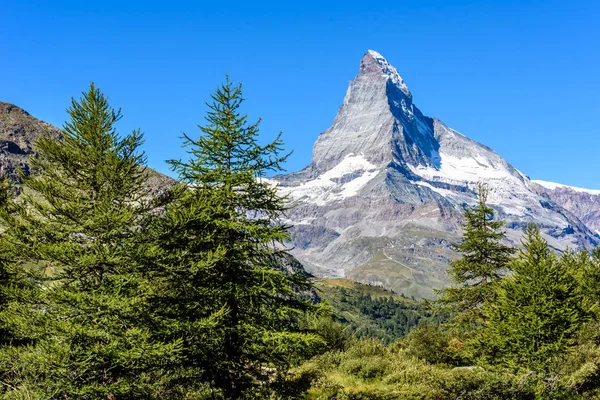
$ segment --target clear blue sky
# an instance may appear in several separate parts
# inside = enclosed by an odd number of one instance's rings
[[[246,109],[251,118],[263,117],[261,135],[266,141],[282,130],[287,147],[295,152],[286,166],[289,171],[301,169],[309,162],[312,146],[319,133],[330,126],[350,81],[357,73],[359,61],[368,48],[378,51],[397,67],[413,93],[415,104],[428,116],[437,116],[453,128],[493,148],[516,167],[533,178],[592,188],[600,188],[600,176],[597,166],[600,154],[600,1],[546,1],[522,0],[472,1],[345,1],[341,2],[181,1],[37,1],[5,1],[0,8],[0,100],[17,104],[37,117],[62,126],[70,96],[77,96],[93,80],[125,114],[119,128],[123,133],[139,126],[145,133],[149,166],[168,173],[164,160],[184,156],[179,137],[182,131],[194,135],[205,111],[204,103],[228,72],[233,79],[245,83]]]

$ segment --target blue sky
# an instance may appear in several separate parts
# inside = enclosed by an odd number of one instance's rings
[[[413,93],[415,103],[425,115],[436,116],[455,129],[492,148],[530,177],[590,188],[600,188],[597,164],[600,146],[600,1],[537,1],[531,0],[457,1],[331,2],[248,2],[120,1],[109,0],[101,2],[71,1],[6,1],[0,9],[0,100],[15,103],[37,117],[62,126],[71,95],[76,97],[93,80],[110,98],[113,105],[123,107],[122,133],[140,127],[145,134],[149,166],[168,173],[164,160],[185,156],[179,137],[181,133],[197,134],[210,93],[221,83],[228,72],[233,80],[244,82],[245,110],[252,119],[262,117],[261,136],[266,142],[282,130],[287,148],[295,151],[285,168],[291,171],[302,169],[310,160],[311,148],[319,133],[328,128],[342,102],[349,81],[357,74],[360,59],[367,49],[377,50],[396,66]]]

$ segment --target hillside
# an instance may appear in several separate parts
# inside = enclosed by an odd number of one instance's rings
[[[441,322],[445,316],[436,316],[426,304],[416,301],[380,287],[367,285],[341,278],[331,279],[322,279],[315,279],[316,291],[320,298],[331,306],[337,321],[343,324],[352,335],[357,338],[371,338],[380,340],[386,343],[391,343],[404,336],[421,323],[432,322]]]
[[[556,203],[576,216],[591,229],[600,236],[600,190],[593,190],[538,180],[532,181],[538,185],[539,191],[547,196],[552,201]]]
[[[37,139],[46,133],[55,136],[59,141],[62,135],[59,128],[36,118],[23,109],[13,104],[0,101],[0,176],[6,176],[17,184],[20,180],[20,169],[27,174],[32,173],[28,159],[36,154],[35,143]],[[165,189],[174,182],[172,178],[147,168],[149,175],[148,186],[149,196],[155,196],[161,194]]]

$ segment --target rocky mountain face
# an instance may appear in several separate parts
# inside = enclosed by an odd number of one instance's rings
[[[472,140],[447,126],[440,120],[426,116],[413,104],[413,96],[397,70],[377,52],[369,50],[361,59],[359,74],[350,83],[344,100],[330,128],[321,134],[315,144],[311,163],[299,172],[273,177],[273,181],[295,206],[287,214],[288,221],[293,227],[293,254],[314,274],[332,277],[345,277],[362,282],[381,285],[408,296],[432,297],[434,288],[447,284],[446,269],[449,261],[456,257],[451,245],[460,240],[463,205],[476,203],[474,188],[481,179],[492,188],[489,202],[496,210],[498,216],[506,221],[508,240],[518,246],[523,228],[530,222],[537,223],[551,246],[558,249],[595,246],[599,239],[579,218],[575,209],[551,196],[491,149]]]
[[[0,102],[0,177],[6,176],[15,183],[19,183],[21,170],[27,174],[31,173],[28,157],[35,156],[35,143],[37,139],[47,132],[60,140],[62,134],[60,129],[50,124],[31,116],[28,112],[17,106],[6,102]],[[148,192],[150,196],[157,196],[164,192],[167,187],[173,183],[172,179],[149,168]]]
[[[24,110],[10,103],[0,102],[0,176],[8,176],[13,182],[19,182],[19,169],[29,174],[30,170],[27,160],[29,156],[34,154],[34,143],[45,131],[60,138],[61,134],[59,129],[47,123],[33,117]]]
[[[551,200],[565,209],[571,212],[598,235],[600,235],[600,190],[593,190],[569,186],[556,183],[538,180],[534,180],[539,192],[544,194]]]

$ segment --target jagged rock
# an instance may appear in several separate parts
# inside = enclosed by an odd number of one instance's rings
[[[377,52],[370,50],[361,59],[359,74],[350,83],[347,93],[331,127],[321,134],[315,144],[311,163],[302,171],[272,178],[272,182],[288,195],[295,206],[287,213],[288,222],[294,226],[293,253],[312,273],[325,276],[344,276],[366,283],[382,285],[397,292],[418,297],[432,297],[432,288],[445,285],[448,281],[445,271],[450,260],[457,257],[451,246],[460,239],[463,205],[476,203],[474,189],[481,179],[493,189],[488,202],[496,209],[498,217],[507,220],[507,240],[518,246],[523,228],[530,222],[537,223],[551,246],[560,249],[581,247],[590,248],[598,243],[598,238],[576,216],[551,198],[540,193],[536,184],[491,149],[468,138],[436,119],[425,116],[413,103],[413,96],[397,70]]]
[[[20,180],[19,170],[23,170],[26,174],[30,173],[30,168],[28,162],[28,157],[34,153],[34,144],[37,139],[46,132],[59,138],[61,137],[61,133],[59,129],[47,123],[33,117],[23,109],[12,104],[4,102],[0,102],[0,176],[6,176],[11,180],[17,184]]]
[[[532,181],[538,185],[537,188],[539,192],[543,194],[554,203],[569,211],[582,221],[587,226],[595,232],[600,238],[600,190],[593,190],[569,186],[556,183],[537,180]]]

